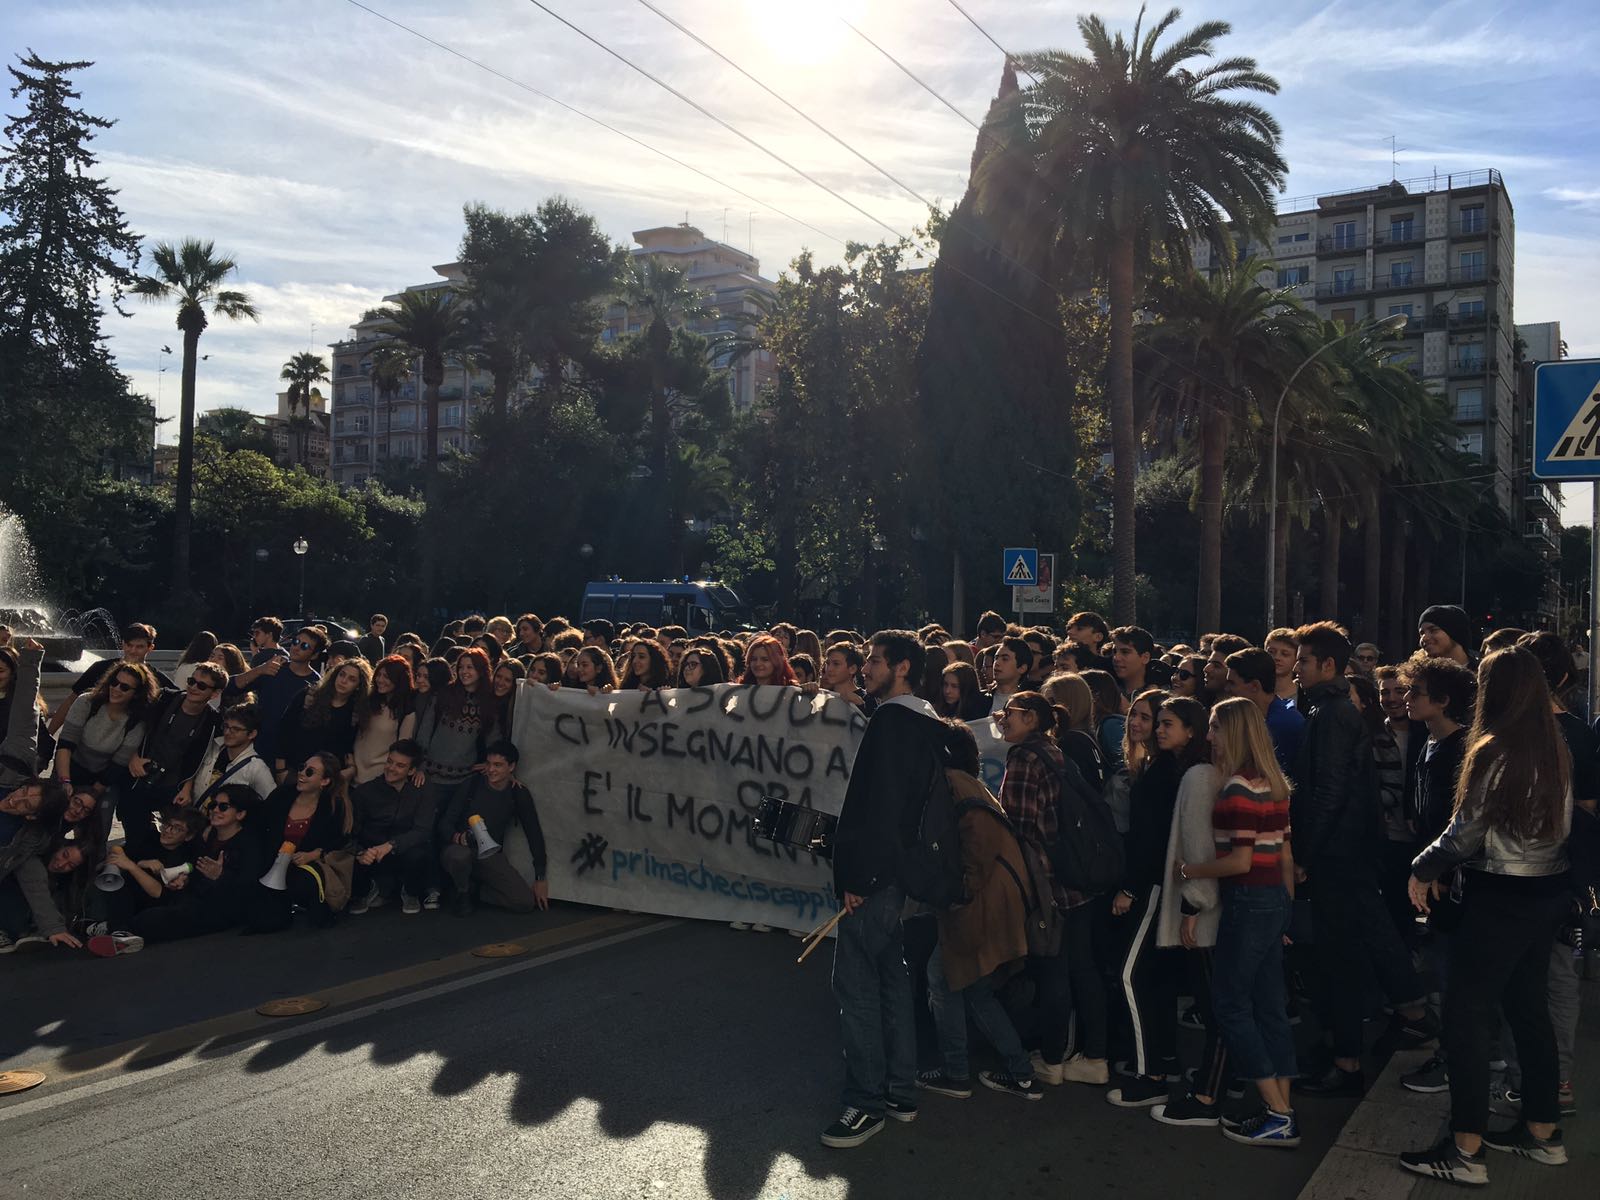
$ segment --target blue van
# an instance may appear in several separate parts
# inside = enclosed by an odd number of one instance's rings
[[[681,625],[692,633],[739,629],[753,625],[754,615],[750,606],[729,587],[714,581],[648,582],[619,581],[597,581],[586,584],[580,614],[580,623],[602,618],[617,624],[643,622],[656,626],[671,624]]]

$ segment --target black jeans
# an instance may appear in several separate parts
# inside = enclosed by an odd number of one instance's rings
[[[1102,1059],[1106,1056],[1106,996],[1103,978],[1094,957],[1093,931],[1096,918],[1092,904],[1083,904],[1064,912],[1061,950],[1051,958],[1032,958],[1038,990],[1040,1054],[1047,1063],[1058,1064],[1064,1057],[1073,1015],[1077,1018],[1075,1047],[1085,1058]]]
[[[372,883],[376,881],[381,895],[391,896],[397,887],[421,900],[427,887],[432,855],[430,845],[423,845],[404,851],[392,852],[379,862],[368,866],[358,862],[354,865],[351,895],[357,899],[365,897]]]
[[[1361,1058],[1364,1046],[1362,1031],[1367,980],[1374,975],[1391,1005],[1411,1004],[1423,998],[1423,989],[1379,890],[1376,866],[1371,860],[1323,858],[1311,864],[1309,871],[1314,948],[1319,968],[1319,1017],[1331,1036],[1335,1058]]]
[[[1524,1119],[1538,1124],[1559,1122],[1559,1063],[1547,992],[1553,942],[1570,903],[1565,895],[1526,895],[1491,883],[1484,887],[1482,872],[1467,871],[1465,898],[1460,926],[1450,937],[1449,987],[1445,995],[1443,1043],[1449,1062],[1452,1131],[1481,1134],[1487,1129],[1490,1079],[1490,1043],[1498,1029],[1501,1010],[1512,1033],[1522,1074]]]
[[[1407,889],[1416,848],[1411,843],[1386,840],[1381,857],[1379,885],[1385,905],[1403,944],[1409,949],[1417,943],[1416,911],[1411,904]]]

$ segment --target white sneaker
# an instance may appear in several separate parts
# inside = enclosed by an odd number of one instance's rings
[[[86,931],[86,937],[104,936],[110,932],[109,926],[106,921],[98,921],[89,925]]]
[[[1034,1051],[1029,1055],[1035,1079],[1041,1084],[1060,1085],[1063,1081],[1063,1071],[1064,1063],[1049,1064],[1042,1057],[1040,1051]]]
[[[440,909],[441,897],[440,889],[436,888],[430,888],[426,891],[422,901],[422,907],[427,910],[434,911]]]
[[[763,934],[773,932],[772,927],[762,923],[753,923],[748,927],[751,931]]]
[[[752,927],[750,923],[735,921],[729,922],[729,928],[738,931],[749,931]]]
[[[1109,1071],[1105,1059],[1089,1059],[1080,1054],[1074,1054],[1060,1065],[1061,1081],[1097,1085],[1109,1084]]]

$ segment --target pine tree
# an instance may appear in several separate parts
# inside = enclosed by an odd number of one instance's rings
[[[0,152],[0,427],[6,435],[6,469],[0,472],[0,503],[22,516],[33,532],[46,584],[66,579],[103,534],[87,510],[89,490],[105,464],[126,462],[151,436],[149,402],[132,395],[105,347],[102,320],[107,303],[115,311],[139,255],[138,243],[117,206],[116,191],[94,173],[97,165],[90,142],[112,123],[80,109],[70,75],[91,65],[86,62],[49,62],[30,52],[8,69],[15,82],[10,94],[23,108],[8,119]]]

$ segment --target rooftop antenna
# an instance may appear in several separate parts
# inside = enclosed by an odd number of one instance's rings
[[[725,206],[723,217],[723,243],[726,244],[728,240],[728,208]]]
[[[1409,147],[1398,147],[1396,135],[1391,134],[1387,139],[1391,145],[1391,182],[1395,182],[1398,180],[1397,157],[1399,152],[1409,150]]]
[[[753,212],[749,212],[747,218],[747,251],[753,255]]]

